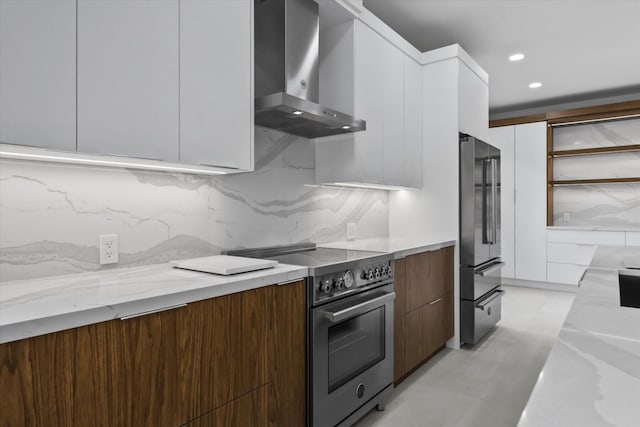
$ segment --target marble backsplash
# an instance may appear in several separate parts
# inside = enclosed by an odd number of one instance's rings
[[[640,225],[640,183],[617,183],[588,185],[560,186],[554,188],[554,226],[592,226],[613,227],[623,229],[638,229]],[[627,119],[565,126],[554,129],[554,149],[560,150],[640,144],[640,118]],[[561,158],[554,159],[554,178],[558,180],[633,177],[640,177],[640,152],[626,152]]]
[[[377,191],[313,186],[315,157],[313,142],[277,132],[257,128],[255,148],[256,172],[226,176],[206,176],[4,160],[0,161],[0,281],[49,276],[115,267],[99,265],[98,235],[103,234],[119,234],[119,261],[116,267],[143,265],[216,254],[225,249],[294,243],[308,241],[319,243],[344,239],[347,222],[356,222],[358,238],[388,236],[388,200],[386,191]]]

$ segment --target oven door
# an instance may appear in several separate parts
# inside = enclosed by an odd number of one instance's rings
[[[392,283],[381,287],[312,309],[311,351],[310,356],[311,370],[310,417],[312,426],[335,426],[393,382],[393,301],[395,297]]]

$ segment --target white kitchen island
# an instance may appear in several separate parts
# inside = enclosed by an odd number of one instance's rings
[[[628,427],[637,426],[640,419],[640,308],[621,307],[619,303],[618,270],[624,268],[623,259],[627,256],[640,256],[640,248],[602,246],[597,249],[590,266],[581,282],[576,297],[519,422],[518,427],[603,426]]]

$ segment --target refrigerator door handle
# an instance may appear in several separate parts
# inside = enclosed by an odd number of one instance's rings
[[[474,274],[480,276],[484,276],[488,274],[490,272],[503,267],[507,264],[506,263],[502,261],[497,261],[481,269],[475,271]]]
[[[492,158],[491,163],[491,175],[492,213],[492,237],[491,244],[497,244],[497,227],[498,229],[497,220],[497,208],[498,210],[497,201],[497,180],[498,182],[497,173],[497,160]]]
[[[502,297],[505,293],[505,291],[501,290],[497,290],[493,293],[487,298],[480,302],[476,304],[476,307],[484,311],[484,309],[488,306],[495,300]]]
[[[488,217],[491,211],[489,207],[488,199],[489,193],[487,190],[490,179],[490,159],[483,159],[482,178],[482,227],[483,229],[482,234],[483,244],[491,244],[491,237],[493,233],[489,231],[489,226],[493,224]]]

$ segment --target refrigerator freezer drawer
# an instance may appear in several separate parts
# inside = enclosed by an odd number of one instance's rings
[[[468,300],[477,300],[486,295],[491,291],[500,286],[502,281],[501,272],[504,263],[498,258],[480,266],[474,267],[463,266],[460,270],[460,293],[461,299]]]
[[[475,344],[493,328],[501,318],[501,299],[505,292],[500,289],[496,289],[480,300],[474,301],[461,300],[461,341],[468,344]]]

